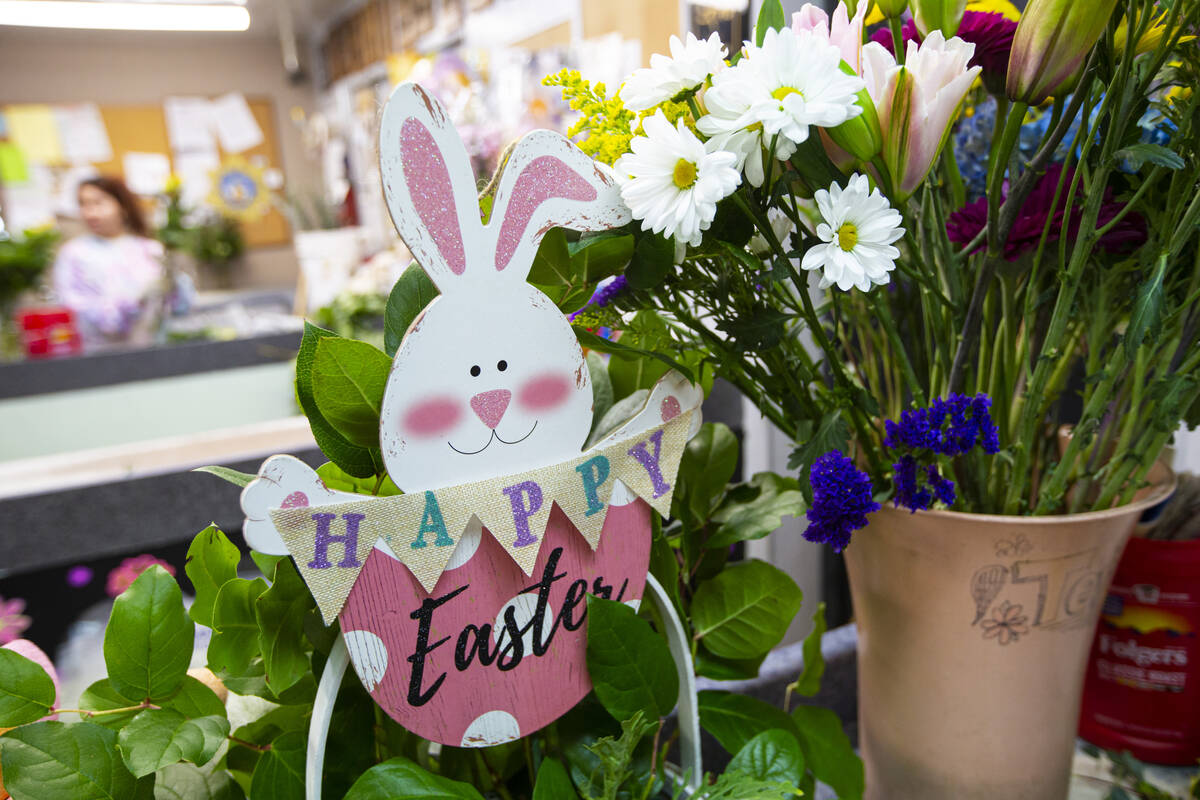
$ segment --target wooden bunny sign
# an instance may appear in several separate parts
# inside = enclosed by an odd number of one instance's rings
[[[550,299],[525,281],[540,240],[553,225],[594,232],[622,225],[631,219],[611,176],[560,134],[535,130],[515,144],[499,181],[489,222],[481,222],[475,180],[465,148],[439,103],[413,83],[396,88],[382,116],[380,154],[386,199],[397,230],[441,293],[412,324],[394,358],[380,414],[380,442],[386,471],[405,494],[372,498],[329,490],[314,472],[293,457],[275,456],[243,492],[246,540],[258,551],[293,556],[328,622],[338,617],[351,663],[370,694],[398,723],[427,739],[456,746],[489,746],[527,735],[562,715],[589,691],[585,654],[586,595],[591,593],[637,605],[646,587],[652,507],[667,513],[683,445],[699,425],[700,390],[673,372],[655,387],[644,409],[603,441],[581,453],[592,419],[591,377],[570,325]]]

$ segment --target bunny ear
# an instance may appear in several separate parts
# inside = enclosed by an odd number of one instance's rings
[[[414,256],[441,291],[445,292],[456,276],[461,276],[481,248],[479,209],[473,174],[467,153],[456,130],[440,103],[415,83],[401,83],[393,92],[383,112],[380,134],[380,162],[386,201],[396,229]]]
[[[538,129],[526,135],[516,144],[502,172],[488,229],[495,230],[494,268],[523,281],[530,269],[540,240],[551,227],[560,226],[582,231],[605,230],[628,223],[631,217],[613,177],[561,134]]]

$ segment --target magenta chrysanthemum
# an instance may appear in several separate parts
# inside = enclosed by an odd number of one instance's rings
[[[1061,196],[1055,205],[1054,197],[1064,166],[1055,163],[1047,169],[1022,207],[1004,246],[1004,258],[1010,261],[1016,260],[1020,255],[1036,248],[1048,218],[1052,217],[1047,235],[1047,242],[1057,241],[1064,230],[1071,239],[1077,235],[1080,223],[1080,211],[1078,197],[1068,224],[1066,210],[1066,189],[1073,177],[1073,170],[1068,171]],[[987,199],[981,198],[951,214],[947,224],[947,235],[951,241],[961,244],[970,243],[987,225]],[[1128,251],[1141,245],[1146,239],[1144,220],[1135,213],[1128,215],[1100,240],[1100,248],[1111,251]],[[1112,189],[1106,186],[1104,201],[1099,213],[1097,225],[1103,227],[1120,212],[1124,205],[1114,199]]]

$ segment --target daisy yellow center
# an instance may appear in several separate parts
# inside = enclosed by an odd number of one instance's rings
[[[839,247],[845,251],[849,252],[856,246],[858,239],[858,232],[856,226],[851,223],[846,222],[837,229],[837,238]]]
[[[697,175],[697,168],[696,164],[686,159],[681,158],[677,162],[673,171],[673,183],[680,189],[686,189],[690,187],[695,183]]]
[[[778,88],[771,93],[772,97],[780,101],[793,94],[799,94],[803,100],[803,92],[795,88],[787,86],[783,86]]]

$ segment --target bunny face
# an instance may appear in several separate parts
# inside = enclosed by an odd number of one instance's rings
[[[501,298],[456,293],[436,298],[411,328],[396,356],[386,390],[380,445],[391,478],[407,491],[440,487],[541,466],[580,452],[590,427],[592,402],[591,381],[578,344],[566,320],[546,296],[527,283]]]
[[[560,134],[539,130],[526,135],[514,146],[500,175],[488,225],[482,224],[475,182],[466,150],[440,104],[414,84],[400,84],[387,103],[381,123],[380,160],[388,206],[398,232],[441,293],[410,328],[395,357],[383,400],[379,438],[388,475],[406,492],[437,488],[545,466],[578,454],[590,427],[592,399],[589,373],[567,320],[548,298],[525,281],[542,235],[554,225],[589,231],[610,229],[631,219],[612,177]]]

